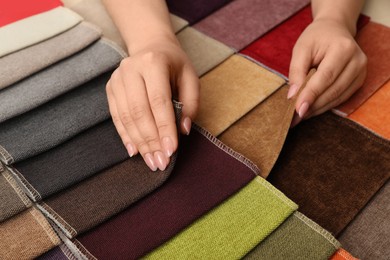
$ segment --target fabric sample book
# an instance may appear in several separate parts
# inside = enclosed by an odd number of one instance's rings
[[[31,16],[13,23],[0,27],[0,39],[2,39],[2,43],[0,46],[0,57],[40,42],[59,34],[73,27],[81,22],[82,18],[74,12],[64,7],[58,7],[51,10]]]
[[[305,0],[237,0],[230,3],[194,25],[194,28],[239,51],[256,39],[270,30],[302,8],[311,1]]]
[[[100,40],[82,51],[43,70],[11,86],[0,91],[0,111],[3,111],[0,115],[0,122],[1,122],[21,114],[47,102],[52,99],[73,89],[94,78],[103,73],[116,67],[123,57],[123,53],[115,46],[110,42],[106,40]]]
[[[224,62],[203,76],[200,80],[201,85],[200,94],[200,108],[196,119],[196,123],[210,131],[213,135],[217,136],[261,102],[269,96],[286,82],[284,79],[272,73],[253,62],[245,58],[238,55],[233,55]]]
[[[4,88],[63,59],[66,58],[90,45],[93,42],[99,39],[101,34],[100,29],[91,24],[84,22],[67,31],[42,42],[5,56],[0,59],[0,89]]]
[[[349,120],[328,112],[324,114],[302,122],[291,130],[287,138],[281,153],[269,177],[269,181],[300,206],[300,211],[323,227],[337,236],[351,221],[384,184],[390,176],[390,141],[381,138]]]

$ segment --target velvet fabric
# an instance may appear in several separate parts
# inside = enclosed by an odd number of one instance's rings
[[[47,40],[1,58],[0,59],[0,89],[4,88],[63,59],[68,57],[83,49],[99,38],[101,34],[100,29],[99,29],[91,24],[83,22],[73,28]]]
[[[236,0],[225,6],[194,25],[195,28],[237,50],[241,50],[253,41],[267,32],[289,17],[309,3],[311,1],[305,0]]]
[[[164,243],[203,215],[250,182],[258,173],[258,169],[248,160],[228,148],[203,130],[198,131],[194,126],[189,136],[183,136],[179,148],[176,165],[170,177],[165,184],[136,204],[92,230],[78,237],[78,239],[92,255],[100,259],[133,259],[138,258]]]
[[[195,122],[210,131],[213,135],[217,136],[274,92],[285,83],[284,79],[272,73],[253,62],[245,58],[238,55],[234,55],[205,75],[200,80],[201,85],[200,96],[200,108]]]
[[[269,234],[280,226],[285,220],[289,216],[297,209],[297,205],[291,201],[262,178],[257,177],[234,195],[198,220],[163,245],[152,252],[144,258],[149,259],[206,259],[211,256],[215,259],[239,259],[245,255],[257,244],[266,238]]]
[[[390,176],[390,142],[375,135],[351,121],[328,112],[314,118],[304,121],[290,131],[285,144],[275,166],[272,170],[268,180],[300,206],[300,211],[326,229],[336,235],[340,233],[384,184]]]
[[[0,119],[1,122],[21,114],[39,106],[58,96],[67,92],[98,76],[99,75],[116,67],[123,57],[123,53],[109,42],[105,40],[100,40],[79,53],[59,62],[55,66],[51,66],[5,89],[0,92]]]
[[[0,27],[0,39],[2,39],[2,43],[0,46],[0,57],[1,57],[24,48],[40,42],[59,34],[71,28],[80,23],[82,19],[80,16],[68,9],[60,6],[45,12],[37,14],[10,24]]]

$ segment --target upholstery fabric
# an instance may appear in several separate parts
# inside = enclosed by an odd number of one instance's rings
[[[341,248],[335,252],[331,257],[330,260],[359,260],[359,259],[354,257],[348,252],[345,249]]]
[[[58,246],[44,254],[39,257],[38,258],[38,259],[43,260],[66,260],[71,259],[60,249],[62,248]]]

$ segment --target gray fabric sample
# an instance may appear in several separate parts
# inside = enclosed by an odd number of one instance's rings
[[[19,116],[6,121],[0,124],[0,144],[9,156],[5,157],[0,154],[0,159],[6,164],[11,164],[31,157],[47,150],[63,142],[84,130],[109,118],[110,117],[105,90],[105,86],[110,77],[112,70],[65,94],[60,96],[41,106]]]
[[[97,76],[117,66],[121,59],[123,54],[119,52],[119,48],[112,47],[112,43],[105,40],[101,40],[80,52],[58,63],[54,66],[51,66],[5,89],[0,92],[0,123],[15,116],[19,115],[36,107],[74,88],[79,86]]]
[[[91,24],[84,22],[67,31],[47,40],[42,42],[5,56],[0,59],[0,89],[4,88],[53,64],[83,49],[100,38],[101,32],[97,27]]]

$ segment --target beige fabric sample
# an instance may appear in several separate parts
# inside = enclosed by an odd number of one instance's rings
[[[177,33],[183,29],[188,26],[188,22],[180,17],[176,16],[177,15],[170,14],[171,23],[175,33]]]
[[[238,55],[234,55],[201,78],[200,109],[195,122],[210,131],[213,135],[217,136],[261,102],[265,99],[285,83],[284,79],[268,71],[262,67],[247,59]]]
[[[81,22],[82,18],[71,10],[61,6],[53,9],[18,21],[7,25],[0,28],[0,37],[1,41],[0,48],[0,57],[19,50],[45,40],[61,33],[73,27]]]
[[[385,25],[390,26],[390,17],[389,13],[390,9],[390,1],[388,0],[377,0],[373,1],[365,1],[365,4],[362,13],[368,16],[370,16],[371,20]]]
[[[198,76],[201,76],[212,69],[232,55],[233,55],[234,51],[229,47],[211,38],[196,30],[191,27],[187,27],[179,33],[177,35],[178,40],[179,40],[182,47],[189,57],[195,69]]]

